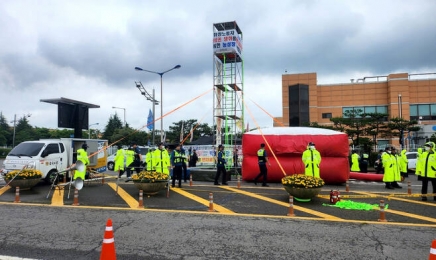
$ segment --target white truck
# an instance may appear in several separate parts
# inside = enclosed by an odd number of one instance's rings
[[[3,175],[12,170],[21,170],[24,166],[29,165],[42,172],[42,177],[46,182],[51,184],[57,172],[64,171],[77,161],[77,150],[81,148],[84,143],[88,144],[87,152],[90,164],[86,166],[100,173],[107,171],[107,152],[105,148],[109,145],[107,140],[93,139],[69,138],[61,138],[59,139],[41,139],[37,141],[26,141],[19,144],[11,150],[3,162],[3,165],[0,171]]]

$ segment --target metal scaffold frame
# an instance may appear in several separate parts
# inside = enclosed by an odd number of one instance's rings
[[[243,93],[244,83],[244,74],[242,52],[242,32],[239,28],[236,22],[227,22],[223,23],[217,23],[213,25],[214,37],[214,43],[213,66],[214,73],[213,80],[214,89],[213,118],[215,133],[215,143],[218,147],[221,143],[227,147],[233,147],[236,143],[238,133],[242,134],[245,130],[244,125]]]

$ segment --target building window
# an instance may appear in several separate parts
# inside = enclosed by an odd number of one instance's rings
[[[374,113],[387,114],[388,108],[387,106],[361,106],[357,107],[343,107],[342,109],[343,117],[347,117],[344,115],[346,111],[358,110],[358,109],[362,110],[362,113]],[[387,121],[387,117],[386,116],[385,121]]]
[[[322,118],[332,118],[332,113],[322,113]]]
[[[288,87],[289,93],[289,126],[301,126],[310,123],[309,116],[309,86],[304,84],[297,84]]]
[[[410,120],[436,120],[436,104],[420,104],[418,105],[410,105]]]

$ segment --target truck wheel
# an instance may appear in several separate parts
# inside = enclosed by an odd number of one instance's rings
[[[114,169],[114,162],[108,162],[107,166],[108,170],[113,171]]]
[[[52,170],[46,175],[45,179],[44,179],[47,184],[53,184],[54,179],[55,179],[57,171],[56,170]],[[55,180],[58,181],[60,180]]]

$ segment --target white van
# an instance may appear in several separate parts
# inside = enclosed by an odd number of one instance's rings
[[[106,148],[108,144],[107,140],[70,138],[61,138],[59,139],[43,139],[36,141],[26,141],[19,144],[11,150],[3,162],[2,169],[0,169],[1,174],[4,175],[10,171],[15,170],[21,170],[24,166],[28,165],[42,172],[42,178],[48,183],[52,183],[57,172],[62,171],[70,167],[77,159],[77,155],[76,151],[82,147],[85,142],[88,146],[87,152],[91,163],[87,166],[98,172],[102,172],[106,171],[107,157],[107,153]]]

